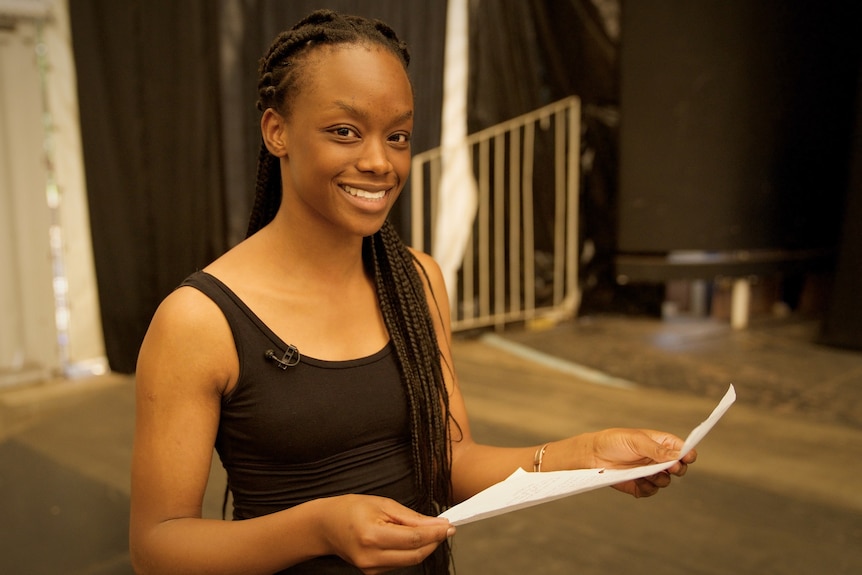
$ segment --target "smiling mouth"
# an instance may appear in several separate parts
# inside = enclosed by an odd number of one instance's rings
[[[388,190],[371,191],[346,185],[341,185],[340,187],[349,194],[355,197],[372,200],[378,200],[384,198]]]

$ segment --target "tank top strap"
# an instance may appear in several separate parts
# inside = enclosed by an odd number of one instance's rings
[[[237,344],[248,339],[249,323],[284,354],[290,347],[277,335],[245,304],[240,297],[218,278],[204,271],[197,271],[189,276],[181,283],[179,287],[188,286],[197,289],[212,300],[220,309],[228,322]]]

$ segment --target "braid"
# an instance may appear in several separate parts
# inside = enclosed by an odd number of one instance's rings
[[[365,259],[373,274],[377,288],[380,308],[394,348],[404,381],[410,415],[412,451],[419,497],[418,511],[430,515],[436,515],[452,504],[451,468],[451,445],[449,439],[449,403],[442,370],[440,349],[430,312],[423,282],[417,270],[417,261],[404,244],[391,223],[387,221],[377,233],[365,239]],[[435,557],[438,567],[448,563],[448,547],[442,545],[439,553]]]
[[[406,69],[410,59],[406,44],[398,38],[394,31],[383,22],[356,16],[342,15],[330,10],[319,10],[312,13],[288,30],[278,35],[259,64],[258,96],[257,109],[262,112],[270,107],[285,115],[289,114],[292,97],[302,80],[301,71],[307,61],[307,55],[319,46],[327,45],[373,43],[384,47],[400,59]],[[255,199],[247,233],[248,237],[270,222],[274,217],[281,202],[281,173],[278,161],[262,144],[258,161]]]
[[[258,163],[255,199],[247,230],[247,236],[250,236],[273,219],[279,208],[281,199],[281,173],[278,158],[270,154],[267,147],[261,142]]]

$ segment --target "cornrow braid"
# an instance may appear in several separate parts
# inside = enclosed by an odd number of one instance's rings
[[[378,232],[364,239],[362,252],[365,267],[373,278],[382,315],[393,346],[406,396],[410,422],[411,450],[417,494],[417,510],[427,515],[436,515],[452,504],[451,467],[451,447],[449,439],[449,403],[443,375],[442,356],[436,336],[423,281],[417,268],[417,262],[388,220]],[[271,108],[289,115],[291,102],[303,79],[302,71],[309,53],[319,46],[343,44],[374,44],[383,46],[399,58],[406,69],[410,59],[406,46],[389,26],[379,21],[344,15],[328,10],[320,10],[313,13],[277,37],[260,63],[257,107],[261,111]],[[273,220],[281,201],[281,174],[279,162],[261,142],[256,183],[256,195],[248,229],[249,237]],[[449,544],[444,541],[423,564],[427,573],[449,573]]]
[[[330,10],[319,10],[312,13],[288,30],[278,35],[259,64],[258,94],[257,109],[262,112],[271,107],[283,115],[289,114],[292,97],[302,79],[301,71],[306,62],[308,53],[317,47],[327,45],[373,43],[384,47],[401,60],[406,70],[411,57],[405,43],[401,41],[390,27],[381,21],[340,14]],[[278,159],[272,156],[261,140],[258,162],[255,198],[247,232],[247,238],[272,221],[281,203],[281,174]]]

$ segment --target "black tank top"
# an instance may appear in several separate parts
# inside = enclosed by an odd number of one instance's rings
[[[325,361],[304,356],[301,349],[291,356],[291,347],[274,334],[224,283],[203,271],[190,275],[182,284],[200,290],[218,305],[230,325],[239,359],[239,375],[235,388],[223,397],[215,447],[226,470],[233,501],[235,520],[247,519],[279,511],[316,498],[346,494],[372,494],[390,498],[415,509],[416,497],[412,465],[407,403],[391,344],[369,357],[346,361]],[[287,573],[357,573],[361,572],[337,557],[323,557],[283,571]],[[422,573],[421,566],[402,573]]]

